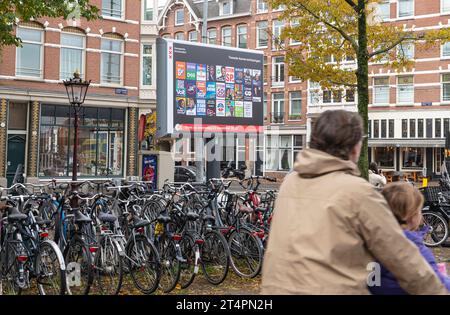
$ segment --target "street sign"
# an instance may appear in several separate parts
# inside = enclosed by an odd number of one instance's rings
[[[115,90],[115,94],[126,95],[128,94],[128,90],[125,88],[116,88]]]

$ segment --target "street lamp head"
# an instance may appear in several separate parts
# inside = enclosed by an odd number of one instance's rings
[[[69,101],[71,105],[77,105],[79,106],[83,104],[91,81],[86,81],[81,78],[78,70],[76,70],[73,75],[73,77],[68,80],[63,81],[68,97]]]

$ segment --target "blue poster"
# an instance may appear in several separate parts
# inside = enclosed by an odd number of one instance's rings
[[[143,155],[142,164],[143,162],[142,169],[142,180],[145,181],[151,181],[153,189],[157,190],[157,156],[155,155]]]

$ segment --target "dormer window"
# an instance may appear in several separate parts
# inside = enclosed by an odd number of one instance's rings
[[[175,24],[176,26],[185,24],[184,23],[184,9],[179,9],[175,11]]]
[[[225,15],[229,15],[233,14],[233,1],[229,0],[227,1],[222,1],[220,4],[220,14],[221,16]]]

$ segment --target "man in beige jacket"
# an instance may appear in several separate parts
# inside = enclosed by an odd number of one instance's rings
[[[318,118],[311,136],[310,149],[305,149],[299,154],[292,173],[285,178],[276,201],[267,250],[265,254],[262,275],[262,294],[369,294],[367,280],[371,271],[371,262],[379,262],[392,272],[404,289],[411,294],[447,294],[446,290],[416,247],[404,235],[383,197],[365,180],[361,178],[356,164],[360,154],[363,136],[362,119],[357,114],[344,111],[327,111]]]

